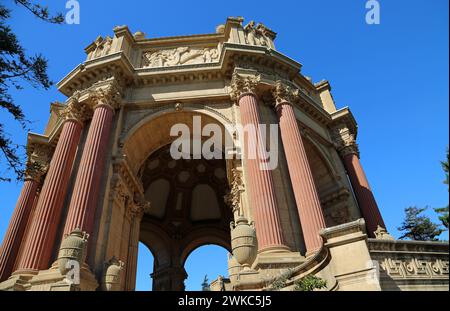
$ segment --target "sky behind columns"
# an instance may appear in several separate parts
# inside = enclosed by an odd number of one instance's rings
[[[314,83],[326,78],[330,82],[338,109],[349,105],[359,125],[358,141],[361,153],[361,160],[389,231],[398,238],[397,228],[403,219],[403,208],[410,206],[430,206],[428,213],[434,221],[438,221],[431,208],[446,206],[448,202],[448,187],[442,183],[445,177],[440,165],[449,142],[449,81],[448,0],[379,0],[381,7],[381,25],[368,25],[365,21],[365,0],[265,1],[143,1],[139,0],[117,1],[98,0],[94,1],[80,0],[81,14],[81,25],[51,25],[34,18],[24,8],[14,5],[13,0],[0,0],[2,4],[13,9],[12,17],[8,22],[29,54],[42,53],[49,61],[49,76],[56,83],[85,59],[84,49],[99,35],[113,35],[113,26],[127,24],[132,32],[141,30],[151,37],[213,33],[217,25],[225,22],[227,16],[243,16],[247,22],[253,19],[266,25],[279,34],[275,42],[277,50],[302,64],[302,73],[313,78]],[[49,116],[49,104],[55,100],[64,101],[65,97],[54,87],[48,91],[38,90],[26,86],[24,90],[12,93],[16,102],[21,104],[34,132],[42,133]],[[192,254],[196,260],[188,260],[190,277],[187,282],[187,289],[199,289],[206,269],[210,279],[226,272],[226,251],[215,248],[204,248]],[[22,183],[0,183],[0,238],[4,235],[21,188]],[[4,111],[0,111],[1,121],[17,143],[26,144],[26,133]],[[139,272],[147,269],[152,259],[148,252],[140,249]],[[47,4],[52,10],[65,12],[65,0],[38,1]],[[146,272],[138,277],[138,288],[148,288],[149,276]],[[448,232],[441,237],[448,239]]]

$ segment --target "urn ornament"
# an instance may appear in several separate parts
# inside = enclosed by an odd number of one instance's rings
[[[249,268],[256,258],[257,254],[257,241],[256,232],[253,223],[249,224],[247,219],[243,216],[239,216],[235,223],[232,221],[230,225],[231,229],[231,244],[233,256],[239,264],[245,268]]]
[[[87,241],[88,241],[89,234],[86,233],[77,228],[73,230],[70,234],[65,237],[61,244],[58,255],[58,268],[62,275],[66,275],[73,267],[72,261],[78,262],[80,268],[86,258]]]
[[[103,289],[107,291],[119,291],[120,289],[120,281],[121,271],[123,270],[124,264],[122,261],[118,260],[114,257],[108,261],[105,266],[105,271],[103,277]]]

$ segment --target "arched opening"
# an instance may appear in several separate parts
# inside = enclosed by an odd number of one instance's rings
[[[144,244],[140,241],[138,248],[138,255],[136,280],[135,291],[152,291],[152,281],[151,274],[153,271],[154,262],[154,258],[153,254],[149,248]]]
[[[330,165],[326,160],[324,156],[316,146],[309,140],[305,138],[304,144],[307,157],[322,206],[327,227],[330,227],[338,225],[354,220],[352,216],[351,196],[349,190],[343,186],[342,182],[338,181]]]
[[[225,277],[228,274],[227,269],[227,260],[229,252],[226,248],[216,245],[210,244],[198,247],[189,254],[184,264],[184,267],[187,274],[187,278],[185,281],[185,287],[187,291],[201,291],[205,277],[207,277],[209,284],[220,275]]]
[[[142,219],[140,229],[140,241],[150,249],[154,255],[153,267],[140,268],[139,274],[143,271],[148,276],[147,271],[151,268],[152,290],[185,290],[185,280],[188,276],[184,266],[186,259],[191,252],[201,246],[210,244],[219,245],[227,251],[223,251],[223,264],[222,271],[227,271],[227,253],[230,249],[230,222],[232,218],[232,212],[225,202],[224,197],[229,191],[226,163],[225,159],[207,159],[203,156],[199,158],[191,156],[190,159],[175,159],[171,153],[171,143],[178,137],[168,137],[166,130],[170,131],[169,124],[182,123],[188,126],[192,130],[192,117],[201,115],[201,122],[203,126],[213,123],[223,127],[219,122],[211,117],[190,112],[180,112],[163,115],[148,122],[155,127],[145,124],[141,127],[148,130],[147,134],[138,134],[130,138],[127,149],[130,153],[130,158],[138,162],[143,158],[142,154],[152,146],[149,154],[136,169],[143,187],[145,200],[150,202],[151,206],[145,213]],[[208,258],[204,258],[196,263],[201,266],[208,262]],[[130,141],[142,142],[131,149]],[[153,133],[149,139],[140,136]],[[223,145],[214,146],[223,149]],[[224,136],[226,131],[221,131]]]

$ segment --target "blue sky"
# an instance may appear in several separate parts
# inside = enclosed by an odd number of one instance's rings
[[[252,19],[264,23],[278,33],[276,44],[277,50],[302,63],[304,74],[312,77],[315,82],[327,78],[332,84],[334,97],[338,107],[350,106],[359,124],[359,142],[362,162],[389,231],[395,236],[399,236],[396,228],[402,221],[404,208],[412,205],[438,207],[448,205],[448,190],[442,183],[444,176],[439,161],[444,159],[449,139],[449,83],[448,0],[381,0],[381,25],[369,25],[365,23],[365,0],[263,1],[125,1],[94,1],[80,0],[81,14],[81,25],[49,25],[31,16],[25,9],[15,6],[12,0],[1,0],[2,4],[14,9],[9,23],[30,54],[43,53],[49,60],[49,75],[54,82],[58,81],[85,58],[84,49],[99,35],[112,35],[113,26],[127,24],[133,32],[141,30],[151,37],[205,33],[214,32],[215,26],[225,22],[226,16],[242,16],[248,21]],[[226,251],[217,247],[202,247],[188,257],[187,269],[190,276],[186,283],[188,289],[199,289],[205,273],[211,279],[226,272]],[[32,121],[31,130],[41,134],[48,119],[50,102],[65,99],[54,87],[48,91],[38,90],[27,87],[22,91],[12,93],[16,102],[21,104],[27,117]],[[14,183],[0,183],[1,212],[0,217],[0,237],[5,232],[22,185]],[[149,289],[152,257],[141,246],[139,255],[138,288]],[[26,134],[4,111],[0,111],[0,119],[17,143],[26,144]],[[65,1],[39,1],[46,3],[55,11],[65,11]],[[432,209],[427,213],[435,220]],[[0,162],[0,173],[6,169]],[[441,238],[448,239],[448,232]]]

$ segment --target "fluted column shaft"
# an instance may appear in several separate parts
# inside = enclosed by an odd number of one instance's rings
[[[130,232],[129,243],[128,255],[126,265],[127,265],[126,270],[126,274],[125,291],[132,291],[135,289],[136,277],[137,266],[138,252],[139,239],[140,233],[140,224],[142,215],[134,215],[132,221]]]
[[[259,129],[260,119],[258,103],[256,95],[252,93],[246,93],[241,95],[238,101],[240,108],[241,122],[244,127],[249,126],[253,126],[256,132],[256,141],[249,141],[249,138],[254,140],[254,137],[244,137],[245,149],[256,143],[257,150],[255,159],[247,156],[248,178],[254,213],[255,223],[258,241],[259,251],[281,248],[287,249],[283,236],[272,175],[272,171],[261,167],[268,164],[264,160],[260,158],[260,152],[265,145],[261,143],[262,139]]]
[[[386,227],[371,189],[366,176],[360,162],[358,155],[353,152],[343,155],[343,161],[348,175],[362,214],[365,220],[369,237],[375,237],[374,233],[377,229],[378,225],[385,229]]]
[[[112,107],[106,104],[100,103],[95,108],[94,112],[86,140],[78,171],[71,200],[64,230],[64,234],[68,234],[77,228],[92,235],[95,212],[99,197],[99,189],[105,161],[114,112]]]
[[[62,208],[67,190],[71,172],[80,138],[82,130],[82,124],[78,121],[73,119],[69,119],[64,122],[61,134],[50,164],[49,169],[40,194],[39,199],[30,229],[25,242],[23,253],[17,266],[18,270],[40,270],[48,268],[51,259],[53,243],[54,243]]]
[[[293,190],[302,227],[307,253],[312,253],[318,250],[322,245],[322,240],[318,232],[325,227],[325,222],[319,198],[300,133],[293,108],[289,102],[282,103],[276,107],[279,118],[280,131]]]
[[[0,251],[0,282],[6,280],[11,275],[20,247],[32,209],[36,196],[36,192],[39,184],[37,180],[30,178],[26,178],[14,211],[4,238]]]

